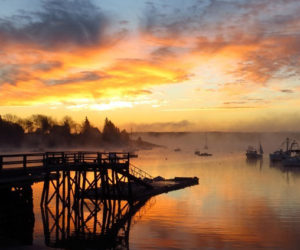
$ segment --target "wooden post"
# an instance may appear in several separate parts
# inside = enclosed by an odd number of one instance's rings
[[[0,156],[0,170],[2,170],[3,166],[3,158],[4,157]]]
[[[101,153],[97,153],[97,163],[101,165],[102,161],[101,163],[102,155]]]
[[[28,155],[23,155],[23,166],[24,170],[26,170],[27,156]]]

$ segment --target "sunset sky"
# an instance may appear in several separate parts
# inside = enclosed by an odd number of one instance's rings
[[[92,123],[100,127],[107,116],[120,127],[141,131],[300,131],[300,0],[154,0],[77,0],[73,1],[51,0],[47,1],[33,0],[0,0],[0,115],[9,113],[24,117],[39,113],[53,116],[59,120],[67,114],[80,123],[87,115]]]

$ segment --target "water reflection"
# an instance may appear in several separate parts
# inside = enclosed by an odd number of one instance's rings
[[[60,197],[59,193],[55,192],[54,202],[49,204],[44,203],[41,207],[42,218],[44,227],[45,243],[48,247],[56,248],[77,249],[129,249],[129,234],[133,216],[137,218],[147,209],[153,205],[153,201],[146,199],[138,201],[102,199],[86,199],[72,200],[69,196],[64,200]],[[134,215],[139,214],[138,217]]]
[[[300,168],[298,167],[291,167],[283,166],[281,162],[270,162],[270,168],[276,169],[281,172],[285,174],[286,182],[289,183],[290,183],[290,181],[291,177],[296,178],[300,178]]]
[[[33,202],[32,189],[30,185],[24,185],[19,187],[9,188],[0,188],[0,194],[2,201],[6,201],[0,203],[0,248],[5,247],[32,245],[33,241],[34,218],[33,209]]]
[[[263,165],[263,159],[261,158],[246,158],[246,161],[247,165],[259,167],[260,171],[262,169]]]

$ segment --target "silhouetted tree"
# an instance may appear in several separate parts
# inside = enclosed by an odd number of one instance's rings
[[[11,122],[3,120],[1,116],[0,117],[0,145],[3,146],[7,147],[8,146],[18,146],[22,143],[24,135],[24,131],[22,127],[18,124]]]
[[[63,122],[64,126],[68,126],[70,131],[70,133],[77,133],[77,128],[78,124],[75,123],[71,117],[67,116],[66,115],[63,119]]]
[[[91,128],[90,122],[89,121],[87,117],[86,117],[84,122],[82,126],[82,131],[81,132],[82,134],[87,133],[88,133]]]
[[[36,128],[36,132],[40,132],[41,134],[45,134],[49,133],[52,126],[53,126],[54,122],[52,118],[47,116],[38,114],[39,115],[34,115],[32,116],[33,122]]]
[[[130,140],[129,132],[128,134],[127,132],[125,129],[121,131],[120,138],[122,143],[125,144],[123,143],[128,143]]]
[[[91,124],[87,117],[85,119],[81,126],[72,120],[72,118],[65,116],[60,123],[56,122],[53,118],[44,115],[38,114],[25,119],[22,119],[14,115],[6,114],[4,120],[0,115],[0,145],[11,146],[21,145],[24,141],[24,146],[37,147],[37,148],[50,147],[76,146],[80,147],[85,146],[99,146],[107,143],[117,145],[129,144],[130,140],[129,134],[124,130],[121,131],[106,117],[103,129],[103,133]]]
[[[116,143],[120,141],[120,132],[118,128],[107,118],[106,117],[105,121],[102,134],[102,137],[105,142],[114,142]]]
[[[101,141],[101,133],[98,128],[92,126],[89,121],[87,117],[86,117],[84,122],[83,122],[81,131],[80,135],[80,139],[81,143],[85,145],[96,146],[100,145]]]
[[[24,119],[20,121],[20,125],[22,126],[26,133],[30,133],[34,132],[34,124],[32,120],[28,119]]]

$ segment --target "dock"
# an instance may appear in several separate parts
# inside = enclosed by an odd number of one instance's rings
[[[63,152],[50,152],[27,154],[16,154],[0,155],[0,188],[17,186],[23,183],[44,181],[44,188],[42,196],[43,202],[49,203],[51,199],[50,189],[56,192],[62,192],[65,196],[67,191],[73,191],[74,196],[78,198],[96,198],[132,200],[141,200],[152,196],[198,184],[198,177],[176,177],[172,179],[156,179],[146,172],[130,163],[131,153],[110,152],[68,151]],[[93,177],[86,177],[92,173]]]
[[[140,200],[164,193],[166,193],[191,186],[196,185],[200,182],[197,177],[176,177],[172,179],[156,180],[145,180],[151,186],[148,188],[142,185],[137,185],[134,183],[131,184],[131,194],[130,194],[126,184],[122,184],[122,188],[123,192],[121,194],[110,192],[110,195],[103,197],[103,191],[101,187],[96,190],[92,190],[89,192],[84,194],[84,197],[93,198],[97,197],[102,198],[108,198],[114,200],[126,200],[130,199],[135,200]],[[112,190],[115,188],[112,186],[108,187]]]
[[[152,197],[164,193],[184,188],[198,184],[198,177],[175,177],[171,179],[166,179],[162,177],[153,177],[130,162],[131,157],[130,153],[110,152],[65,151],[63,152],[49,152],[29,154],[12,154],[0,155],[0,191],[3,197],[18,196],[22,197],[26,194],[31,192],[31,196],[27,199],[32,202],[32,196],[31,185],[35,182],[43,182],[43,188],[40,202],[45,238],[45,244],[50,247],[69,248],[99,247],[99,245],[109,249],[129,249],[129,232],[132,219],[137,212],[151,204]],[[28,211],[28,218],[32,219],[32,212]],[[26,242],[32,241],[29,233]],[[18,224],[8,221],[7,223],[13,226]],[[3,202],[3,209],[9,209],[5,206]],[[32,209],[32,206],[27,209]]]

